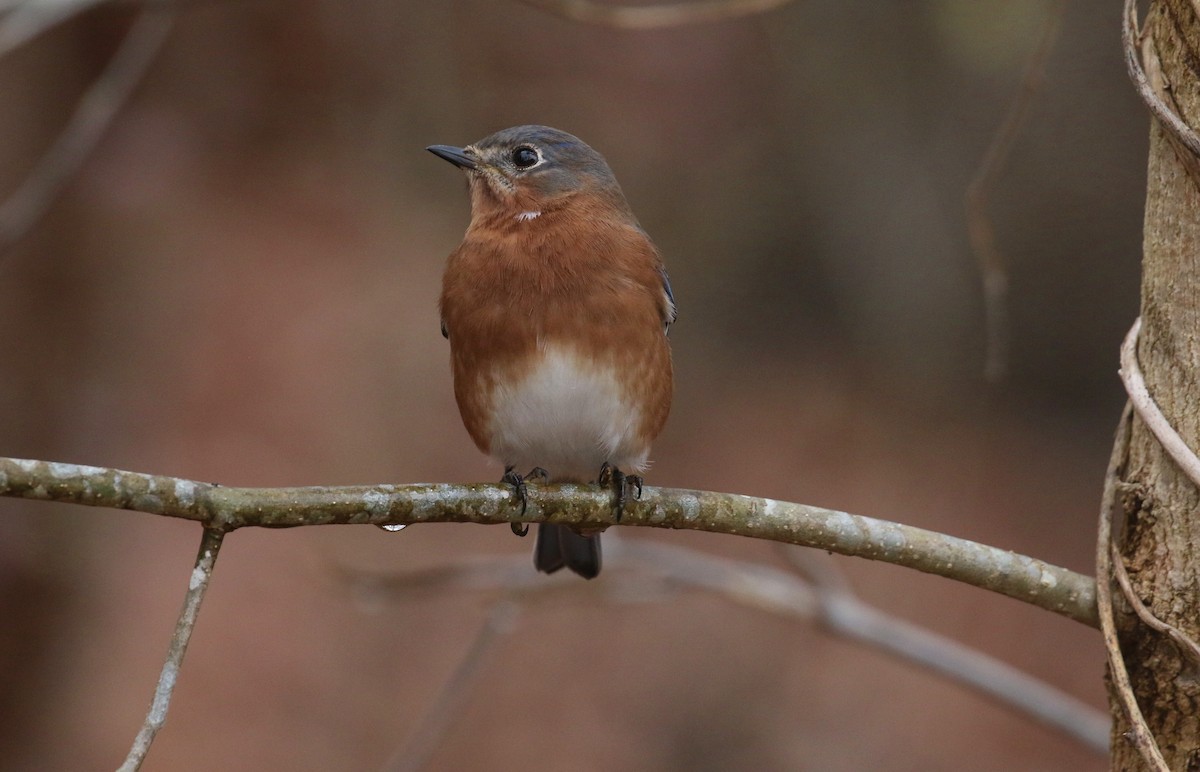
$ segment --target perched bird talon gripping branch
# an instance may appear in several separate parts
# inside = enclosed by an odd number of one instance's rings
[[[577,137],[549,127],[529,125],[505,129],[465,148],[434,144],[427,150],[466,171],[471,199],[471,221],[462,242],[447,261],[440,304],[442,333],[450,342],[455,395],[465,427],[479,448],[505,465],[503,481],[511,485],[525,513],[528,482],[535,478],[564,482],[594,480],[613,489],[618,521],[630,486],[640,495],[651,444],[666,422],[672,395],[672,365],[667,333],[676,316],[674,297],[660,254],[637,221],[604,158]],[[534,553],[535,568],[548,574],[565,567],[586,578],[594,578],[602,567],[598,530],[541,524]],[[533,468],[522,477],[517,469]]]

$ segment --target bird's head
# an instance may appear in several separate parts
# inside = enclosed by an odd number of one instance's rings
[[[533,219],[575,197],[588,194],[628,214],[628,206],[617,182],[603,157],[588,145],[573,135],[546,126],[526,125],[505,129],[466,147],[432,145],[427,150],[465,170],[469,178],[473,215],[510,214],[517,219]]]

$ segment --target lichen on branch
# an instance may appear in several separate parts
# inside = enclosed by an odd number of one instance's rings
[[[490,523],[547,522],[603,528],[618,524],[610,493],[592,485],[529,485],[528,506],[523,515],[508,486],[493,484],[429,484],[277,488],[239,488],[176,478],[66,463],[0,458],[0,495],[123,509],[198,521],[211,529],[229,531],[244,527],[278,528],[336,524],[406,524],[452,522]],[[766,539],[901,565],[994,591],[1092,626],[1098,626],[1093,578],[1006,550],[902,524],[796,503],[717,492],[646,487],[641,499],[626,502],[620,525],[698,530]]]

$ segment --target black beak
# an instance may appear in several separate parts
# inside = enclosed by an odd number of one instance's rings
[[[435,145],[425,148],[430,152],[451,163],[461,168],[474,170],[478,167],[478,163],[476,159],[466,153],[465,148],[456,147],[444,145]]]

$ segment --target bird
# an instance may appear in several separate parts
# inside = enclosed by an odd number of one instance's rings
[[[674,295],[662,256],[638,222],[604,156],[572,134],[546,126],[524,125],[505,129],[467,146],[431,145],[427,150],[466,172],[472,215],[463,240],[446,261],[440,298],[441,333],[449,342],[454,392],[464,426],[479,450],[504,464],[503,482],[512,486],[524,511],[528,481],[595,483],[613,488],[618,521],[630,490],[640,496],[651,447],[668,418],[673,392],[673,368],[668,333],[677,316]],[[534,548],[534,568],[549,574],[565,568],[589,580],[601,572],[600,531],[541,523]],[[512,525],[514,532],[524,536],[528,526]]]

